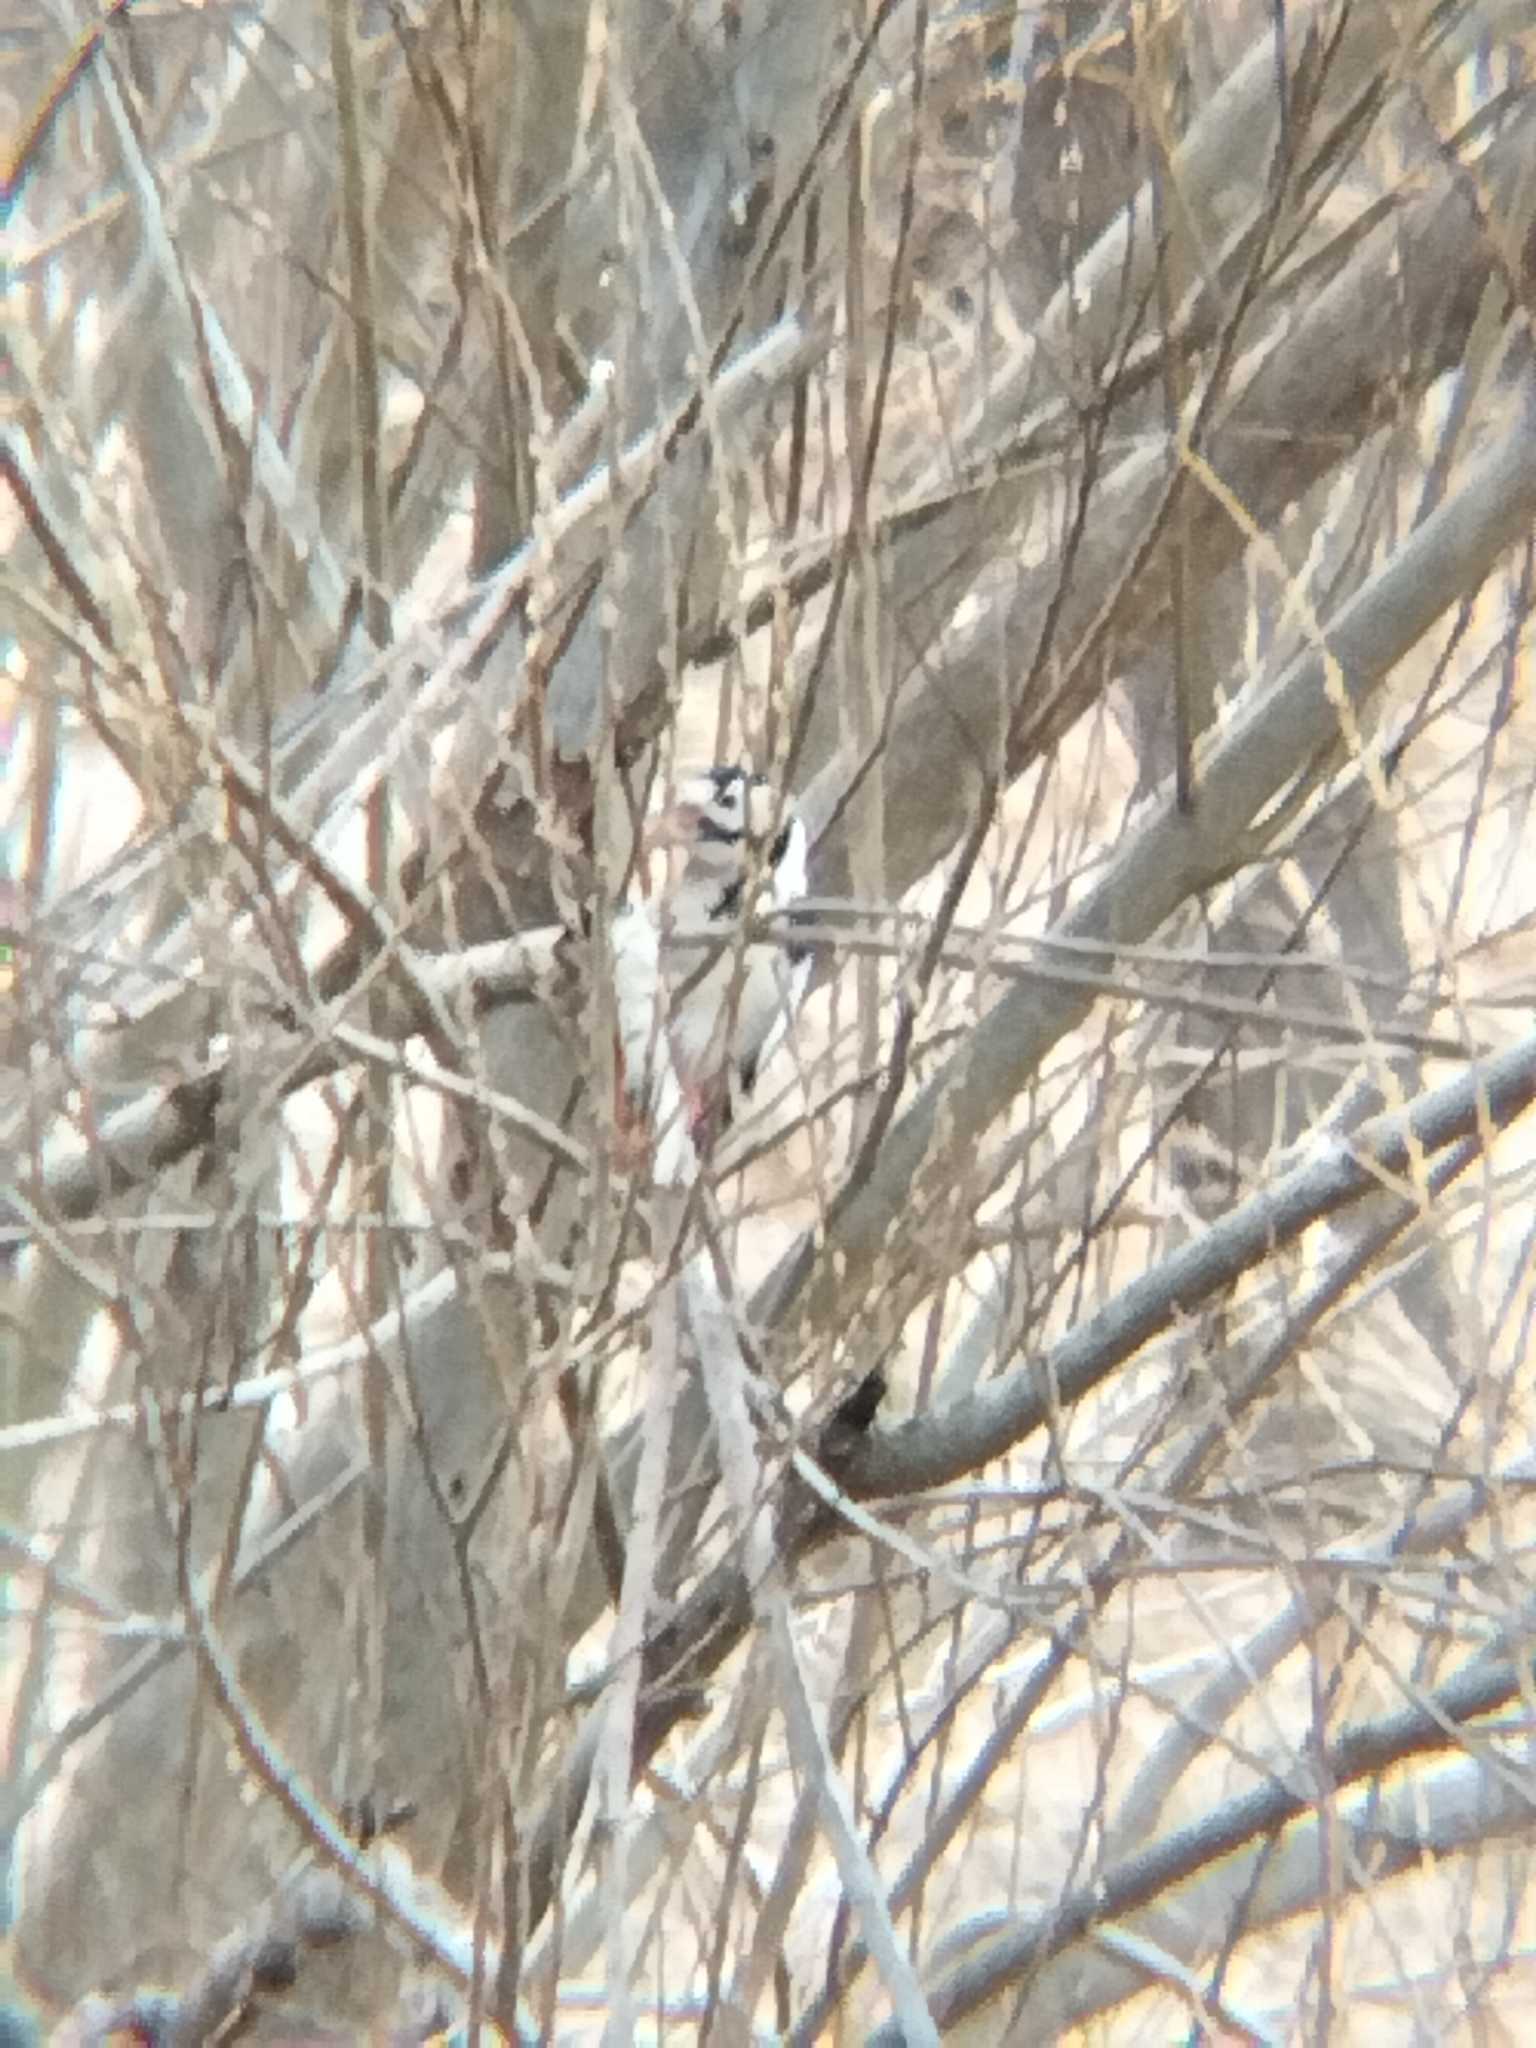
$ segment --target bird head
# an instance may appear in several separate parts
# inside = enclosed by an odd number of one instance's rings
[[[646,856],[664,852],[670,858],[668,887],[676,917],[684,923],[721,921],[739,915],[748,878],[756,873],[777,900],[804,893],[805,836],[803,827],[768,778],[733,764],[714,767],[679,784],[670,803],[648,824],[642,848]]]

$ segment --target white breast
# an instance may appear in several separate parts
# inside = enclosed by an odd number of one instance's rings
[[[716,939],[718,950],[697,954],[683,951],[671,971],[675,994],[671,1023],[674,1053],[684,1085],[709,1087],[729,1069],[733,1080],[746,1089],[776,1047],[805,989],[810,961],[793,959],[785,943],[743,943],[740,918],[711,919],[718,883],[705,884],[713,901],[704,903],[702,891],[683,890],[672,902],[672,921],[679,934]],[[784,849],[763,880],[756,907],[759,915],[790,907],[807,893],[807,839],[803,823],[791,820]]]
[[[690,1117],[739,1099],[778,1044],[804,992],[811,962],[793,959],[784,944],[743,941],[740,916],[719,916],[720,875],[713,871],[691,878],[685,875],[667,895],[629,907],[615,923],[615,964],[619,985],[620,1033],[629,1085],[639,1094],[650,1071],[651,1114],[660,1132],[670,1107],[658,1098],[666,1078],[655,1052],[659,1010],[665,1018],[669,1062]],[[806,834],[795,820],[781,858],[765,878],[759,897],[760,912],[789,907],[806,893]]]

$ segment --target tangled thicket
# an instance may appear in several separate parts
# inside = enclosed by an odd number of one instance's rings
[[[1447,2040],[1521,1986],[1527,1927],[1531,1213],[1532,593],[1536,567],[1536,34],[1517,0],[936,7],[913,0],[559,0],[78,9],[46,0],[12,38],[17,399],[6,545],[8,821],[1,1219],[11,1984],[74,2039],[491,2026],[544,2038],[1002,2039],[1347,2036],[1379,2023]],[[780,780],[813,830],[815,989],[725,1146],[659,1177],[616,1129],[611,929],[644,808],[681,768],[740,757]]]

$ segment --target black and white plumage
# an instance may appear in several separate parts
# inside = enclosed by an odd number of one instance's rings
[[[615,926],[615,967],[625,1085],[632,1098],[646,1101],[659,1143],[665,1143],[669,1125],[681,1120],[699,1152],[725,1127],[782,1036],[805,991],[811,963],[809,947],[743,939],[742,924],[751,917],[789,909],[806,895],[808,841],[804,823],[765,777],[733,765],[718,766],[678,786],[674,799],[644,832],[643,863],[665,854],[665,874],[653,896],[631,907]],[[657,1058],[658,1033],[664,1026],[666,1061]]]

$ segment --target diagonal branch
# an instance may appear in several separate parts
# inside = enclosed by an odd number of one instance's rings
[[[1457,497],[1442,504],[1327,626],[1323,644],[1305,649],[1272,681],[1257,677],[1200,764],[1200,805],[1188,814],[1166,795],[1146,824],[1125,842],[1096,887],[1062,923],[1060,937],[1112,945],[1145,942],[1183,904],[1261,853],[1283,810],[1278,801],[1307,763],[1334,748],[1401,660],[1450,606],[1476,588],[1536,519],[1536,465],[1530,461],[1530,438],[1536,431],[1536,384],[1527,381],[1522,393],[1526,422],[1471,471]],[[753,1307],[759,1321],[786,1325],[792,1311],[836,1317],[837,1303],[862,1294],[874,1262],[914,1208],[914,1188],[975,1146],[995,1117],[1027,1084],[1052,1046],[1085,1017],[1092,1003],[1088,993],[1020,986],[999,1002],[894,1126],[870,1177],[828,1228],[826,1245],[807,1232],[768,1279]]]

